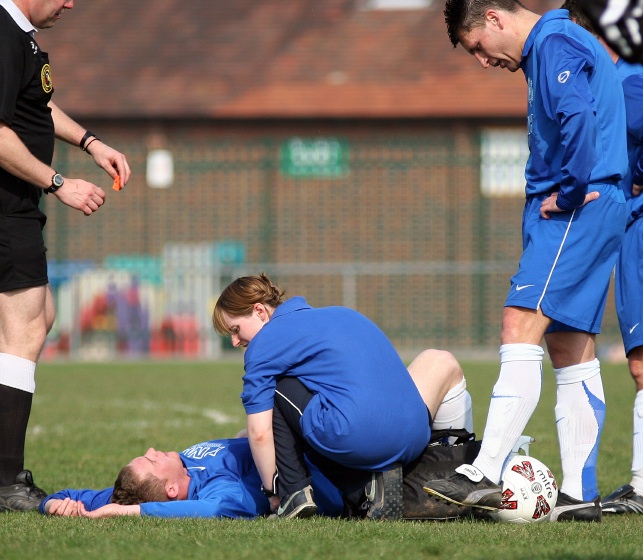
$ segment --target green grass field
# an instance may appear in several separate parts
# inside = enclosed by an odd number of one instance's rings
[[[607,517],[602,524],[569,523],[516,526],[465,520],[447,523],[346,521],[320,518],[293,521],[185,520],[126,518],[99,520],[46,518],[36,513],[0,515],[0,559],[63,558],[103,559],[148,558],[302,559],[443,558],[618,559],[643,558],[643,519],[636,517]],[[185,363],[41,364],[37,376],[37,387],[28,436],[26,467],[34,471],[36,483],[49,492],[67,487],[110,487],[120,467],[151,446],[163,450],[181,450],[201,440],[233,436],[245,423],[239,398],[242,368],[240,363]],[[631,460],[631,431],[634,388],[625,364],[602,365],[607,401],[607,417],[599,462],[599,485],[603,495],[629,480]],[[536,438],[530,453],[542,460],[560,477],[557,437],[553,417],[554,387],[552,369],[546,369],[542,401],[524,433]],[[479,438],[482,434],[491,390],[497,376],[498,363],[463,363],[474,404],[475,425]]]

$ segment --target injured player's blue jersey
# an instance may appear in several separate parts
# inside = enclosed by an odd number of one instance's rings
[[[140,505],[142,516],[186,518],[191,517],[203,517],[252,518],[270,513],[269,501],[261,491],[261,480],[254,464],[247,438],[236,438],[207,441],[192,446],[179,454],[191,478],[187,500],[144,503]],[[311,467],[316,503],[321,514],[335,516],[341,513],[343,504],[339,492],[321,473]],[[110,503],[113,491],[112,487],[101,490],[79,490],[67,489],[48,496],[40,506],[41,513],[45,513],[44,506],[48,500],[69,498],[83,503],[89,512]]]

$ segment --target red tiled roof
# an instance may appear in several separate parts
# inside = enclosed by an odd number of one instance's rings
[[[363,0],[215,0],[186,2],[177,0],[96,0],[80,2],[52,28],[36,35],[41,47],[51,54],[56,103],[76,117],[154,118],[375,117],[513,117],[525,115],[525,77],[498,69],[483,70],[460,46],[454,50],[448,39],[442,13],[443,3],[435,0],[432,8],[417,10],[362,10]],[[557,5],[548,0],[534,0],[540,13]]]

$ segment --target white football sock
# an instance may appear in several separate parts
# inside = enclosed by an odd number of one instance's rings
[[[632,479],[631,484],[639,495],[643,496],[643,390],[637,392],[634,405],[633,418],[633,444]]]
[[[4,353],[0,353],[0,384],[30,393],[35,393],[35,375],[36,363],[26,359],[13,355]]]
[[[593,361],[554,370],[556,374],[557,388],[557,401],[555,412],[560,449],[563,480],[560,491],[578,500],[591,501],[599,494],[596,476],[596,467],[599,443],[605,416],[605,403],[599,359]]]
[[[499,378],[494,386],[480,452],[473,464],[485,474],[493,483],[499,483],[505,461],[521,435],[539,400],[542,384],[542,361],[544,352],[541,346],[528,344],[507,344],[500,347],[501,364]]]
[[[470,432],[473,432],[472,402],[471,397],[466,388],[466,380],[463,378],[459,384],[449,390],[439,407],[432,424],[432,430],[437,430],[453,428],[454,429],[465,429]]]

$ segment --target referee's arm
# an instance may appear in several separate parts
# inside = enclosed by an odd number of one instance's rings
[[[52,177],[55,172],[51,167],[38,160],[29,150],[13,130],[5,123],[0,120],[0,165],[3,169],[16,177],[43,189],[48,188],[51,184]]]

